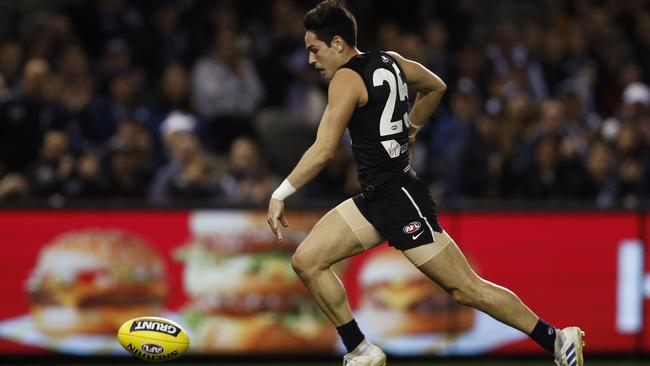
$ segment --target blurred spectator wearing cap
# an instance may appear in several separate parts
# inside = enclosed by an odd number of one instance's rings
[[[53,101],[46,98],[46,91],[50,82],[50,69],[46,61],[41,59],[32,59],[26,64],[20,89],[13,93],[5,100],[0,103],[0,164],[10,171],[20,171],[37,158],[42,138],[46,131],[55,128],[65,130],[68,121],[65,112],[61,106]]]
[[[239,135],[253,135],[252,118],[262,100],[264,92],[255,67],[249,59],[243,55],[237,42],[238,36],[233,30],[222,29],[215,37],[214,45],[209,54],[198,60],[192,71],[192,97],[194,107],[200,118],[208,122],[208,130],[209,140],[214,142],[216,150],[223,152],[228,148],[229,142]]]
[[[196,133],[197,123],[196,119],[191,115],[173,111],[161,125],[161,134],[169,155],[169,162],[158,170],[154,179],[150,192],[150,198],[154,203],[165,204],[184,199],[188,200],[207,199],[217,199],[223,196],[220,185],[220,181],[223,175],[224,165],[214,156],[207,153],[204,149]]]
[[[623,106],[622,104],[621,117],[625,120],[631,120],[645,114],[650,113],[650,89],[646,84],[639,82],[633,82],[625,87],[623,91],[622,98]]]

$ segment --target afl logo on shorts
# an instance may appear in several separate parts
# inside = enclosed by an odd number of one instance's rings
[[[416,232],[420,229],[421,225],[422,224],[418,221],[414,221],[403,227],[403,232],[406,234],[411,234]]]

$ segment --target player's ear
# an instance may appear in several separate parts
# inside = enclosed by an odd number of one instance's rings
[[[332,45],[335,49],[339,53],[343,51],[343,39],[339,36],[335,36],[332,40]]]

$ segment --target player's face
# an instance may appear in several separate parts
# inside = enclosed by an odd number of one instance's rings
[[[313,66],[318,70],[319,70],[322,76],[328,79],[332,77],[334,73],[341,65],[341,55],[334,47],[330,47],[324,42],[318,39],[315,33],[307,31],[305,35],[305,46],[308,52],[309,64]]]

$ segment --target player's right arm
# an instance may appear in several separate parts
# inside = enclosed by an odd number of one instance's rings
[[[447,88],[446,84],[435,74],[419,63],[405,58],[394,52],[388,52],[391,56],[397,60],[400,66],[406,75],[407,82],[409,89],[417,92],[417,97],[409,115],[410,123],[411,127],[409,137],[414,136],[415,132],[421,128],[434,112]]]
[[[330,83],[328,93],[328,104],[322,117],[319,126],[315,142],[303,155],[301,159],[287,178],[273,194],[269,204],[267,220],[272,230],[276,235],[278,240],[282,240],[282,231],[278,223],[279,222],[286,227],[287,223],[284,217],[284,199],[313,179],[325,166],[334,155],[344,132],[355,109],[359,105],[361,96],[365,89],[363,81],[357,73],[344,67],[336,72]]]

